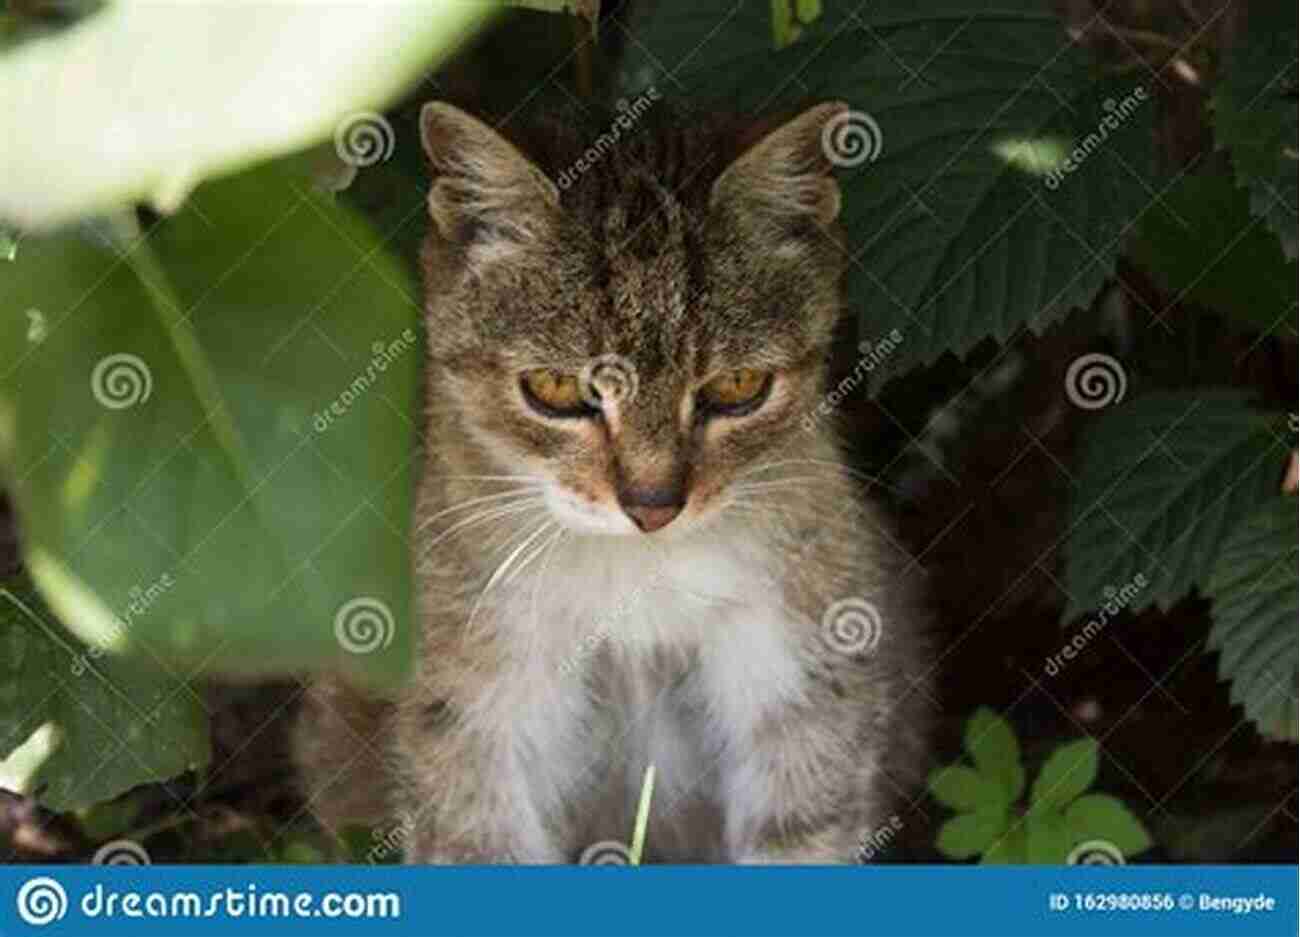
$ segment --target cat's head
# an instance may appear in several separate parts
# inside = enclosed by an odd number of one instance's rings
[[[839,315],[845,254],[837,225],[840,197],[822,141],[827,127],[847,110],[843,103],[822,104],[775,128],[751,136],[678,125],[657,115],[622,112],[595,133],[555,127],[526,153],[478,119],[436,101],[424,107],[420,127],[434,177],[427,204],[434,225],[424,247],[432,395],[454,433],[496,472],[541,478],[547,507],[561,525],[589,533],[670,536],[704,523],[724,505],[737,481],[762,466],[808,454],[807,416],[817,406],[832,329]]]

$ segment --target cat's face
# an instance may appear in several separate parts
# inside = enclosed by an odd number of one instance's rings
[[[610,535],[674,537],[708,521],[746,484],[762,484],[762,467],[806,454],[809,441],[801,420],[817,403],[831,330],[839,311],[843,253],[832,226],[840,197],[821,151],[821,130],[843,107],[824,104],[782,127],[729,163],[708,168],[708,136],[670,140],[651,132],[626,140],[561,193],[549,179],[565,167],[538,167],[484,125],[445,105],[429,105],[424,116],[425,141],[436,173],[429,205],[436,227],[424,249],[435,391],[457,412],[456,424],[495,472],[536,478],[552,517],[569,530]]]

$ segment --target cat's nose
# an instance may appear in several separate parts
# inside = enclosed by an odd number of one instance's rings
[[[684,505],[683,493],[680,489],[670,488],[632,488],[621,491],[619,497],[621,506],[630,519],[644,532],[648,533],[661,529],[673,521],[680,513]]]

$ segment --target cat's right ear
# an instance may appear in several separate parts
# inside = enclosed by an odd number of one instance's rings
[[[420,129],[423,146],[431,165],[433,181],[427,200],[432,221],[443,238],[468,250],[491,256],[507,254],[548,237],[559,211],[559,193],[554,183],[521,152],[487,124],[448,104],[430,101],[420,112]]]

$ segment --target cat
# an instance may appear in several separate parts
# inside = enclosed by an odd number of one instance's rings
[[[924,751],[927,654],[912,562],[840,454],[828,420],[804,421],[821,399],[833,329],[841,315],[846,249],[839,225],[840,194],[823,141],[848,111],[841,103],[821,103],[778,125],[699,121],[657,106],[611,146],[592,149],[593,132],[563,122],[511,139],[451,104],[431,102],[421,112],[421,133],[433,180],[427,197],[431,228],[421,254],[426,290],[425,456],[415,515],[413,546],[421,646],[417,677],[393,702],[365,698],[336,680],[320,680],[310,693],[295,744],[312,810],[330,827],[360,821],[399,839],[407,861],[421,863],[572,863],[589,847],[627,842],[646,767],[656,768],[645,851],[655,862],[853,862],[863,839],[889,819],[918,777]]]

